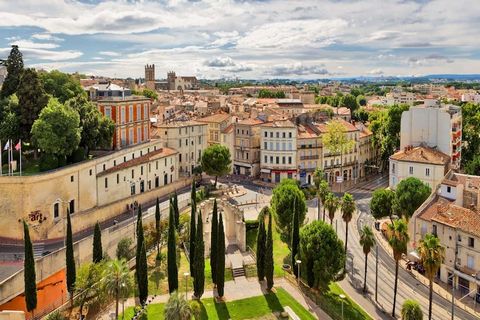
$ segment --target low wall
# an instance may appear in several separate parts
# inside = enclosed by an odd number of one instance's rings
[[[111,257],[115,257],[116,253],[117,243],[124,238],[129,238],[133,239],[135,227],[131,220],[127,220],[102,231],[102,245],[105,252]],[[37,283],[41,282],[61,270],[65,267],[65,247],[35,261],[36,269]],[[0,307],[24,292],[24,273],[22,269],[0,283]],[[93,236],[89,236],[74,243],[74,254],[77,269],[81,264],[92,261],[92,250]],[[155,220],[155,208],[151,207],[148,211],[143,213],[143,223],[145,225]],[[179,207],[182,208],[188,205],[190,198],[190,193],[178,195]],[[163,218],[168,217],[168,203],[165,203],[160,206]]]

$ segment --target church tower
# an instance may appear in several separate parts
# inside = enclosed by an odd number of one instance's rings
[[[154,64],[150,65],[147,64],[145,67],[145,80],[146,86],[148,89],[155,90],[155,66]]]

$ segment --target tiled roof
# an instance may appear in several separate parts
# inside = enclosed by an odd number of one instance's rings
[[[442,197],[437,196],[434,199],[424,211],[420,213],[418,217],[421,219],[439,223],[458,229],[476,236],[480,238],[480,217],[479,213],[473,210],[459,206],[452,202]]]
[[[229,133],[233,132],[234,126],[233,122],[232,124],[231,124],[224,129],[223,128],[222,133],[228,134]]]
[[[467,187],[467,181],[468,183],[468,188],[475,188],[480,189],[480,176],[469,175],[452,172],[450,176],[445,178],[442,182],[442,183],[454,186],[461,184]]]
[[[208,125],[206,124],[195,121],[189,120],[191,121],[174,121],[166,123],[164,123],[156,125],[156,127],[161,128],[169,128],[193,126],[200,125]]]
[[[241,120],[237,122],[238,124],[243,125],[258,125],[264,123],[262,120],[258,119],[249,118],[247,119]]]
[[[391,156],[390,158],[397,161],[414,162],[431,164],[442,165],[447,165],[450,161],[450,157],[447,155],[435,149],[430,148],[422,146],[418,146],[411,149],[406,149],[398,152]]]
[[[202,122],[209,122],[218,123],[222,122],[226,120],[230,117],[230,115],[226,113],[216,113],[218,114],[211,115],[203,118],[197,119],[197,121]]]
[[[339,121],[345,128],[345,129],[347,132],[351,132],[358,131],[358,129],[352,124],[340,118],[336,118],[335,121]],[[323,123],[317,124],[317,126],[322,133],[326,133],[328,130],[327,131],[327,126],[328,122]]]
[[[164,147],[148,153],[140,157],[129,160],[118,165],[101,172],[97,174],[97,178],[117,171],[122,170],[142,164],[147,163],[152,160],[161,158],[172,155],[178,153],[176,150]]]
[[[282,121],[278,120],[280,121],[275,121],[266,123],[261,126],[269,127],[290,128],[294,128],[295,126],[295,124],[289,120],[284,120]]]

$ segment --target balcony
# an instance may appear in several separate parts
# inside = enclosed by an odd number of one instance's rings
[[[310,155],[308,156],[300,156],[300,160],[315,160],[319,159],[319,156],[317,155]]]

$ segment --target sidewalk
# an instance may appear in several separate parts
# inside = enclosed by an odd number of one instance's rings
[[[237,300],[264,295],[267,293],[264,283],[260,284],[255,279],[249,280],[244,277],[239,277],[232,281],[225,282],[225,298],[227,302]],[[309,298],[305,296],[295,287],[282,278],[277,278],[275,281],[275,287],[284,289],[299,303],[319,319],[331,319],[327,314],[312,302]],[[113,303],[109,306],[108,310],[98,316],[97,319],[102,320],[111,320],[114,318],[115,308],[115,303]],[[149,297],[149,304],[164,303],[168,302],[169,294],[159,296]],[[135,306],[135,298],[130,298],[125,301],[125,309],[132,306]],[[214,290],[206,290],[202,298],[212,298],[214,295]],[[120,301],[119,306],[120,314],[122,311],[122,305]],[[190,298],[193,292],[189,291],[188,295]]]

